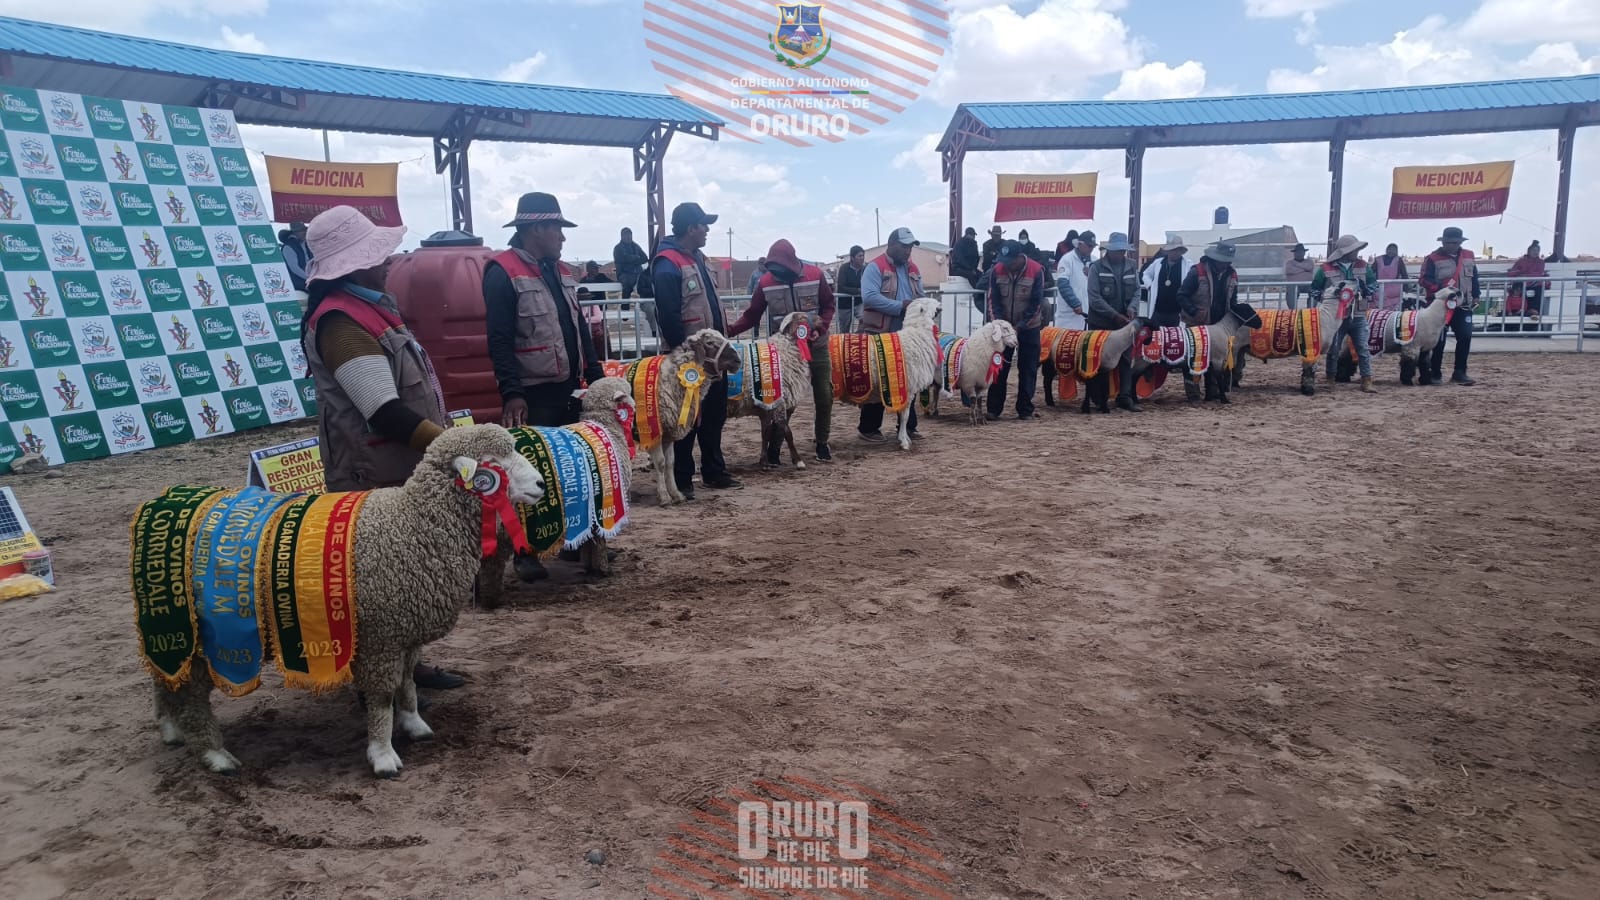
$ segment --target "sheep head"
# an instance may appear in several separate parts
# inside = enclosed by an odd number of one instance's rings
[[[994,320],[982,326],[988,339],[997,345],[1012,348],[1016,347],[1018,342],[1018,336],[1013,324],[1003,320]]]
[[[712,378],[734,373],[739,371],[742,365],[742,358],[727,337],[713,329],[704,329],[690,336],[687,343],[692,350],[695,361],[701,365]]]
[[[1230,305],[1229,310],[1230,315],[1237,319],[1243,327],[1254,329],[1262,327],[1262,321],[1258,313],[1249,304],[1235,301]]]
[[[506,492],[514,503],[536,504],[545,494],[545,485],[537,470],[517,452],[513,436],[499,425],[486,424],[447,429],[429,445],[423,464],[444,473],[452,480],[458,477],[472,485],[481,465],[489,462],[504,471],[507,479]]]
[[[938,300],[930,298],[923,298],[912,301],[906,309],[905,320],[908,324],[914,320],[925,320],[930,326],[939,323],[942,310]]]
[[[617,410],[624,407],[631,409],[635,406],[629,383],[620,377],[609,376],[599,379],[587,388],[573,391],[573,396],[581,400],[583,413],[609,413],[614,415]]]
[[[783,318],[779,325],[778,332],[791,339],[795,339],[799,327],[803,324],[811,325],[811,316],[806,311],[797,311],[789,314]]]

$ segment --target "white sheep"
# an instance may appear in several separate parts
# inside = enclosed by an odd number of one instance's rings
[[[904,359],[904,376],[910,402],[896,413],[898,440],[902,450],[910,451],[909,417],[917,394],[937,384],[940,378],[938,356],[939,349],[936,328],[940,313],[939,301],[924,298],[912,301],[907,308],[898,334]],[[878,402],[883,393],[878,371],[874,367],[871,373],[871,389],[868,402]],[[846,335],[830,335],[830,349],[843,345]],[[834,368],[835,385],[844,378],[836,361]],[[849,399],[839,396],[842,402],[851,403]]]
[[[728,418],[757,416],[761,423],[761,466],[777,466],[782,444],[787,444],[793,466],[798,469],[807,468],[796,449],[790,423],[793,413],[801,401],[811,397],[810,363],[803,356],[795,335],[801,326],[814,327],[809,315],[802,310],[786,315],[771,338],[754,342],[757,347],[777,347],[779,362],[778,366],[782,396],[776,407],[766,408],[756,402],[756,386],[749,385],[739,398],[729,398]],[[745,369],[747,379],[752,374]]]
[[[1446,288],[1439,292],[1434,302],[1423,308],[1397,311],[1384,328],[1382,349],[1375,356],[1385,353],[1398,353],[1400,357],[1400,376],[1402,384],[1413,385],[1418,369],[1418,359],[1432,352],[1445,328],[1449,302],[1460,295],[1456,288]],[[1346,353],[1341,353],[1336,361],[1340,381],[1349,381],[1357,361]],[[1406,317],[1412,317],[1412,338],[1409,342],[1401,343],[1396,329]],[[1406,305],[1417,306],[1417,297],[1407,294]],[[1369,327],[1378,314],[1379,310],[1369,310]]]
[[[1257,314],[1260,322],[1235,347],[1234,371],[1230,382],[1234,387],[1240,384],[1247,358],[1253,357],[1264,362],[1273,359],[1299,358],[1302,364],[1300,392],[1306,396],[1314,396],[1317,367],[1323,364],[1339,325],[1337,295],[1349,283],[1341,281],[1327,286],[1310,309],[1274,309]],[[1271,336],[1280,321],[1293,321],[1309,315],[1316,317],[1318,347],[1303,347],[1304,336],[1298,326],[1292,324],[1286,327],[1293,328],[1293,341],[1289,347],[1272,346]]]
[[[1003,319],[985,323],[970,337],[957,339],[946,348],[944,380],[949,382],[950,391],[966,406],[971,424],[980,425],[985,422],[985,405],[988,392],[1000,368],[994,362],[1007,349],[1016,350],[1018,335],[1013,325]],[[940,391],[936,385],[931,391],[930,415],[938,416]]]
[[[642,446],[648,453],[655,474],[658,503],[662,506],[685,502],[687,498],[679,491],[673,476],[675,443],[688,434],[697,420],[692,414],[686,424],[679,424],[685,398],[685,389],[679,378],[680,370],[692,363],[700,366],[704,381],[701,391],[726,390],[720,377],[739,371],[743,362],[730,340],[714,329],[702,329],[692,335],[680,346],[665,355],[661,368],[656,393],[662,431],[659,440],[652,441],[644,432],[642,422],[640,433]],[[630,381],[633,398],[641,416],[649,400],[643,394],[645,360],[628,368],[633,374]]]
[[[460,608],[470,599],[480,563],[484,506],[471,488],[479,473],[490,474],[489,463],[503,471],[508,500],[535,504],[545,489],[537,470],[517,453],[511,434],[498,425],[480,425],[447,430],[434,440],[404,486],[371,490],[356,519],[349,549],[352,558],[355,652],[349,664],[354,685],[365,697],[367,732],[366,754],[376,776],[395,777],[403,765],[391,742],[395,720],[411,739],[426,739],[433,733],[417,712],[416,687],[411,676],[424,645],[444,637],[454,627]],[[209,700],[214,681],[205,654],[193,647],[186,679],[173,689],[153,670],[156,719],[161,738],[170,745],[187,743],[192,754],[212,773],[233,774],[241,764],[226,748]],[[185,537],[142,526],[144,511],[160,501],[142,506],[133,533],[135,552],[149,552]],[[274,552],[262,546],[253,554],[269,583]],[[134,591],[137,608],[144,611],[153,601],[137,578]],[[256,597],[264,618],[271,615],[273,597]],[[193,558],[185,558],[182,566],[193,567]],[[263,634],[263,647],[272,644]]]

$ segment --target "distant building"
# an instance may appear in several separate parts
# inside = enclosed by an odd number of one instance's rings
[[[950,247],[946,244],[929,241],[923,241],[912,250],[912,260],[920,271],[924,285],[928,289],[932,290],[948,278]],[[869,263],[885,252],[887,245],[866,248],[865,254]],[[839,257],[838,261],[829,265],[829,270],[835,273],[848,257]]]
[[[1291,249],[1299,240],[1293,227],[1285,225],[1266,228],[1237,227],[1224,224],[1198,229],[1179,229],[1166,232],[1166,239],[1182,238],[1191,258],[1198,259],[1208,247],[1222,241],[1233,242],[1238,250],[1234,265],[1243,277],[1255,277],[1267,280],[1281,279],[1284,263],[1292,257]],[[1319,246],[1308,245],[1310,259],[1320,259]]]

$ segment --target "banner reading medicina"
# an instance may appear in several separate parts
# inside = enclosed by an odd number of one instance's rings
[[[1094,215],[1094,203],[1097,186],[1097,173],[1038,175],[1001,174],[997,176],[997,202],[994,222],[1057,220],[1091,220]]]
[[[704,0],[645,0],[643,6],[646,54],[671,93],[727,123],[722,134],[748,142],[779,141],[796,147],[838,142],[886,124],[912,104],[930,84],[950,49],[949,4],[935,0],[880,0],[853,2],[763,4]]]
[[[282,222],[304,222],[335,206],[346,205],[356,208],[377,225],[390,227],[402,225],[397,196],[398,163],[357,164],[301,160],[265,155],[275,220]]]
[[[299,341],[300,310],[231,112],[0,86],[0,473],[22,454],[35,453],[54,465],[167,445],[305,417],[317,411]]]
[[[1396,167],[1393,174],[1393,187],[1389,212],[1389,219],[1450,219],[1501,216],[1507,208],[1514,164],[1511,160],[1471,165]]]

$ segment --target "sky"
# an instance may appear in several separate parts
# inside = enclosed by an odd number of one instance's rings
[[[835,144],[795,147],[773,141],[675,139],[666,159],[666,204],[695,200],[719,216],[706,252],[753,259],[779,237],[791,240],[803,258],[829,261],[856,242],[869,247],[900,225],[931,241],[945,241],[947,200],[935,146],[961,101],[1143,99],[1383,87],[1600,72],[1600,1],[1575,0],[1224,0],[1179,5],[1171,0],[951,0],[950,45],[932,82],[902,114]],[[666,80],[650,65],[642,0],[475,0],[468,19],[463,4],[423,0],[348,0],[332,5],[293,0],[86,0],[47,7],[31,0],[0,0],[0,14],[256,53],[575,87],[664,93]],[[1393,240],[1408,254],[1425,253],[1446,223],[1464,226],[1471,246],[1514,256],[1534,238],[1550,248],[1557,175],[1555,132],[1352,142],[1346,153],[1343,228],[1378,247]],[[1292,226],[1313,247],[1326,230],[1329,183],[1326,145],[1151,150],[1145,158],[1144,238],[1209,227],[1213,208],[1227,206],[1234,226]],[[626,150],[483,142],[471,146],[476,230],[499,245],[519,194],[535,190],[555,193],[570,221],[565,258],[607,260],[623,226],[644,235],[645,197]],[[1385,223],[1392,166],[1516,160],[1509,209],[1502,219]],[[1128,193],[1120,151],[969,153],[966,163],[965,223],[986,232],[994,210],[995,173],[1100,173],[1094,231],[1125,231]],[[444,178],[434,174],[428,141],[335,133],[329,137],[335,161],[401,161],[400,209],[410,229],[406,246],[450,223]],[[1600,205],[1581,200],[1600,171],[1600,129],[1585,129],[1576,144],[1567,253],[1600,252]],[[321,132],[245,126],[242,137],[257,152],[321,159]],[[1007,236],[1026,226],[1035,243],[1051,245],[1087,222],[1008,223]]]

